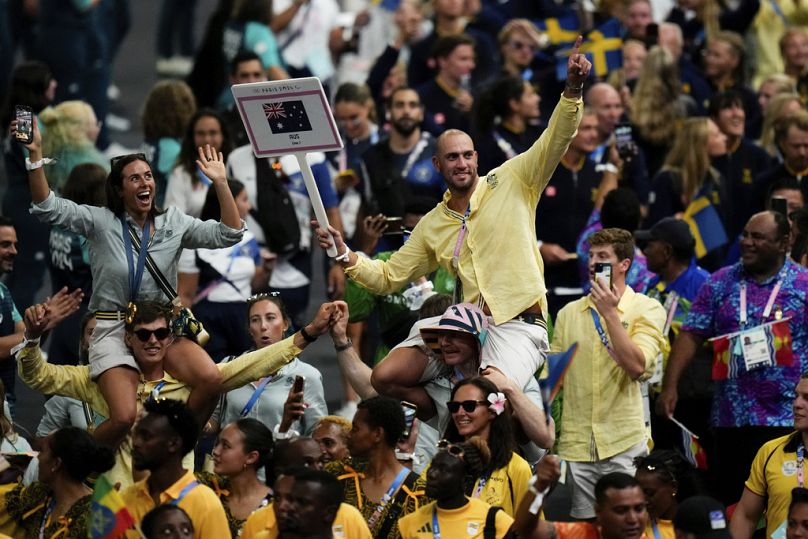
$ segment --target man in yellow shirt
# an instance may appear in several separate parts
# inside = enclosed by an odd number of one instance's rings
[[[227,519],[219,498],[211,489],[197,481],[192,469],[188,470],[183,467],[183,456],[192,451],[200,432],[199,424],[186,405],[180,401],[169,399],[148,399],[144,405],[145,414],[135,424],[132,437],[132,458],[135,469],[150,472],[147,478],[132,485],[122,492],[122,499],[135,522],[139,523],[148,512],[158,505],[169,504],[182,508],[189,516],[193,524],[195,539],[222,539],[230,535]],[[135,530],[127,530],[127,537],[138,538],[142,535]]]
[[[510,529],[513,519],[500,508],[493,509],[489,504],[479,499],[466,496],[465,491],[468,472],[462,445],[452,445],[449,450],[439,452],[433,459],[427,472],[426,495],[435,501],[400,519],[398,524],[402,539],[478,538],[487,537],[485,527],[492,528],[495,539],[502,539]]]
[[[552,351],[564,351],[577,341],[579,349],[564,379],[564,402],[558,448],[559,456],[569,462],[572,496],[572,516],[577,519],[594,519],[594,487],[600,477],[611,472],[623,472],[633,476],[635,472],[634,458],[647,454],[647,438],[640,380],[651,375],[656,357],[669,346],[663,331],[666,318],[665,310],[659,302],[635,292],[625,284],[625,277],[634,257],[634,241],[631,233],[626,230],[611,228],[596,232],[590,239],[589,269],[592,282],[590,294],[562,308],[556,320]],[[598,263],[611,266],[611,281],[595,278],[595,267]]]
[[[568,63],[566,87],[545,131],[530,149],[491,171],[483,179],[477,174],[477,156],[472,139],[463,131],[447,130],[438,138],[433,164],[446,180],[448,190],[440,204],[423,217],[403,246],[386,261],[364,259],[349,250],[336,230],[317,229],[320,245],[325,248],[334,246],[348,276],[376,294],[390,294],[416,278],[442,267],[456,276],[455,301],[479,305],[494,320],[483,356],[483,367],[494,364],[521,388],[543,363],[548,347],[545,319],[546,305],[543,265],[535,235],[535,217],[538,201],[552,174],[574,135],[582,114],[581,92],[592,64],[578,51],[580,36]],[[373,372],[373,385],[382,393],[416,403],[425,401],[423,390],[417,387],[426,370],[428,359],[426,349],[414,347],[410,353],[387,358]]]
[[[50,395],[63,395],[88,403],[93,410],[106,417],[109,413],[106,402],[98,386],[91,380],[89,366],[70,366],[54,365],[43,360],[38,341],[48,323],[50,309],[39,303],[27,309],[25,315],[25,340],[17,357],[20,378],[31,388]],[[175,379],[163,370],[163,359],[172,339],[168,329],[168,312],[158,304],[151,302],[140,302],[133,320],[126,328],[126,340],[141,371],[137,395],[139,408],[150,396],[186,401],[191,389],[185,383]],[[280,342],[243,355],[232,361],[217,365],[222,374],[222,387],[225,392],[272,374],[299,354],[308,344],[327,331],[329,327],[340,315],[341,310],[335,308],[334,304],[326,303],[321,306],[312,322],[300,332]],[[131,442],[128,438],[118,447],[115,467],[107,474],[111,484],[120,483],[123,488],[133,483],[131,463]],[[187,464],[193,468],[193,455],[189,454]]]
[[[275,539],[280,535],[279,519],[285,519],[290,509],[292,491],[297,475],[307,469],[316,469],[304,466],[303,459],[299,458],[286,461],[288,467],[282,472],[277,475],[274,486],[274,497],[273,502],[250,515],[242,530],[241,539]],[[371,535],[364,518],[357,508],[341,502],[332,523],[331,528],[334,539],[371,539]],[[342,500],[342,492],[341,487],[339,494]]]

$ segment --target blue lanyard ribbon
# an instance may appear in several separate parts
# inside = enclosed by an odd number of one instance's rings
[[[162,388],[166,385],[167,381],[161,380],[153,389],[150,393],[149,400],[154,401],[158,401],[160,393]]]
[[[403,467],[394,480],[386,492],[382,497],[374,512],[370,516],[367,521],[369,529],[373,529],[387,504],[393,499],[393,497],[400,487],[410,472],[410,468]]]
[[[254,406],[266,387],[269,382],[275,377],[272,376],[268,376],[257,386],[253,393],[248,401],[242,409],[239,417],[244,418],[251,410]]]
[[[480,498],[481,495],[491,475],[490,471],[489,473],[483,475],[479,478],[478,483],[473,494],[473,498]]]
[[[804,488],[804,460],[805,446],[801,440],[796,450],[797,456],[797,473],[798,485],[800,488]]]
[[[137,293],[141,283],[146,260],[148,253],[148,247],[150,234],[149,219],[144,224],[140,248],[138,255],[137,267],[135,268],[132,251],[132,243],[127,228],[125,216],[121,216],[122,236],[126,254],[128,266],[128,273],[130,293],[129,301],[135,301],[137,297]]]
[[[662,539],[662,536],[660,531],[658,527],[656,519],[651,520],[652,531],[655,539]]]
[[[439,523],[437,515],[437,505],[434,506],[432,513],[432,519],[433,537],[436,539],[440,539],[441,537]]]
[[[606,349],[610,356],[616,361],[616,354],[614,350],[610,344],[608,337],[600,321],[598,314],[594,308],[590,308],[590,313],[592,317],[595,328],[597,332],[603,345]]]
[[[194,481],[185,486],[181,491],[179,495],[176,499],[171,501],[170,504],[176,506],[183,500],[185,496],[191,492],[195,487],[199,485],[199,481],[195,480]]]

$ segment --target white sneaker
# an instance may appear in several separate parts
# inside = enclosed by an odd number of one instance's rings
[[[346,401],[341,408],[336,411],[335,415],[343,417],[349,420],[352,420],[357,410],[357,401]]]

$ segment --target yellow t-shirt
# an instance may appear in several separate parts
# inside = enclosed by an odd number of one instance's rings
[[[675,539],[676,536],[672,521],[670,520],[658,519],[655,523],[660,539]],[[656,534],[654,532],[654,523],[649,519],[649,520],[645,530],[646,537],[658,539]]]
[[[437,516],[441,537],[454,539],[483,537],[484,528],[490,505],[478,499],[468,498],[469,503],[457,509],[450,510],[437,508],[435,501],[398,520],[402,539],[433,539],[433,510],[437,510]],[[513,522],[513,518],[508,515],[503,511],[498,511],[495,518],[496,538],[500,539],[505,536]]]
[[[788,435],[774,439],[764,444],[757,453],[752,464],[749,477],[745,483],[745,487],[755,494],[767,498],[766,517],[766,534],[769,538],[777,528],[786,520],[791,499],[791,490],[798,486],[797,475],[797,464],[796,451],[799,438],[793,433]]]
[[[186,512],[194,525],[194,539],[221,539],[230,537],[230,530],[224,510],[219,499],[212,489],[202,484],[198,484],[190,490],[184,491],[187,486],[196,480],[193,471],[187,471],[180,479],[160,494],[160,501],[162,505],[179,499],[178,506]],[[132,485],[122,492],[123,501],[135,521],[139,523],[148,512],[156,506],[148,491],[147,478]],[[142,536],[134,530],[128,530],[126,536],[135,539]]]
[[[332,531],[334,539],[371,539],[370,532],[361,513],[353,506],[343,503],[342,502],[332,525]],[[276,539],[279,534],[273,503],[255,512],[249,517],[242,530],[241,539]]]

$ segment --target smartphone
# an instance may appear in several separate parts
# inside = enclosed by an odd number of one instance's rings
[[[26,144],[33,142],[33,111],[31,107],[20,105],[15,105],[15,115],[17,123],[16,134],[16,140],[21,143]]]
[[[384,235],[402,235],[404,231],[403,217],[387,217],[385,220],[387,226],[384,232]]]
[[[771,210],[775,212],[780,213],[788,218],[788,206],[787,199],[782,197],[771,197]]]
[[[295,378],[293,385],[293,393],[301,393],[304,389],[305,379],[303,376],[297,375]],[[303,397],[301,396],[297,401],[302,401]]]
[[[626,122],[620,122],[615,129],[615,136],[616,148],[620,157],[625,160],[632,158],[634,156],[635,146],[633,139],[633,133],[631,124]]]
[[[612,280],[612,267],[611,263],[595,263],[595,280],[600,282],[604,281],[608,282],[610,288],[612,288],[613,283]]]
[[[413,404],[406,401],[402,401],[401,406],[404,413],[405,421],[405,429],[402,434],[402,438],[407,439],[410,435],[411,431],[416,415],[417,410],[417,406]]]
[[[649,49],[654,46],[658,44],[659,38],[659,25],[656,23],[651,23],[646,26],[646,34],[645,39],[646,45]]]

